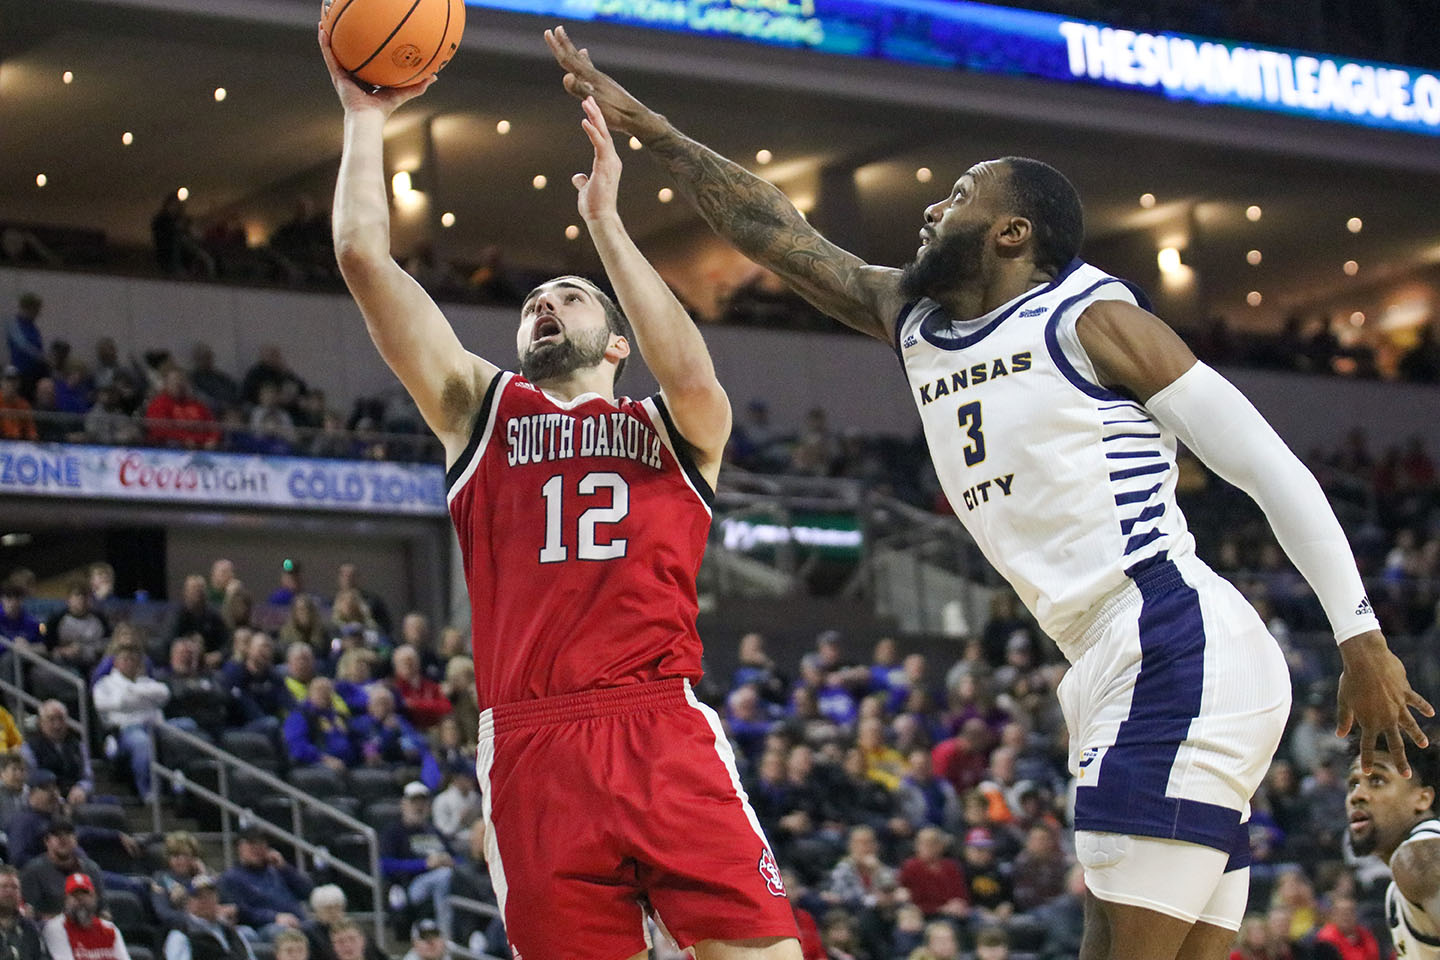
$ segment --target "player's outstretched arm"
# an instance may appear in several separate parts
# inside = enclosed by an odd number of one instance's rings
[[[577,174],[571,179],[578,191],[578,206],[622,307],[631,324],[642,355],[659,384],[677,429],[700,454],[697,466],[713,488],[731,427],[731,408],[702,337],[685,310],[630,237],[618,213],[617,202],[622,165],[601,109],[593,98],[584,99],[582,127],[594,147],[594,161],[591,174]]]
[[[893,341],[893,321],[905,301],[899,287],[900,270],[871,265],[825,239],[799,212],[779,188],[680,133],[664,117],[646,107],[609,76],[595,68],[586,50],[576,49],[562,26],[545,32],[546,41],[560,66],[565,70],[564,87],[577,98],[594,97],[610,127],[634,135],[666,167],[686,197],[709,225],[749,258],[775,272],[812,305],[850,327],[888,343]]]
[[[1339,735],[1346,736],[1355,722],[1361,727],[1361,768],[1369,772],[1377,736],[1385,734],[1391,755],[1403,766],[1402,731],[1423,747],[1427,740],[1410,710],[1433,717],[1433,708],[1410,687],[1403,664],[1390,652],[1365,592],[1347,539],[1316,479],[1240,391],[1207,365],[1199,363],[1180,338],[1160,319],[1132,304],[1103,300],[1088,307],[1077,325],[1077,335],[1102,385],[1124,391],[1140,400],[1153,416],[1220,477],[1245,491],[1263,510],[1282,548],[1315,592],[1334,630],[1344,665],[1338,693]]]
[[[448,463],[461,453],[468,439],[470,420],[498,368],[466,350],[433,300],[390,256],[390,225],[383,164],[383,127],[391,112],[424,92],[434,81],[434,75],[413,86],[367,93],[335,62],[323,27],[319,34],[320,49],[345,112],[343,152],[334,200],[332,226],[337,260],[344,280],[362,312],[371,337],[382,356],[415,401],[426,422],[445,446]]]

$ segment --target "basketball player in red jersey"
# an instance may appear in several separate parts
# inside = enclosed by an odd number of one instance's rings
[[[743,792],[719,718],[690,691],[701,672],[695,580],[710,526],[710,499],[731,425],[731,408],[696,327],[627,234],[615,208],[621,162],[598,106],[587,101],[582,125],[595,150],[593,171],[574,176],[580,209],[625,313],[591,282],[563,276],[536,287],[523,303],[517,337],[521,374],[509,373],[464,349],[433,300],[391,259],[381,131],[388,115],[433,83],[367,94],[337,67],[322,29],[320,46],[345,111],[343,150],[332,223],[339,265],[376,345],[446,449],[449,507],[458,532],[472,605],[475,672],[482,706],[478,775],[484,791],[488,862],[515,960],[621,960],[646,957],[645,912],[651,910],[674,938],[702,960],[800,960],[795,922],[773,855]],[[642,401],[614,397],[614,382],[632,347],[627,317],[661,392]]]

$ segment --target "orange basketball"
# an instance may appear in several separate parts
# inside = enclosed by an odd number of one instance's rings
[[[362,82],[381,87],[403,86],[418,82],[446,65],[457,50],[465,24],[465,0],[326,0],[322,20],[331,38],[331,48],[339,64]]]

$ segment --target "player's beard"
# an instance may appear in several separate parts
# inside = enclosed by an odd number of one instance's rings
[[[1357,857],[1364,857],[1374,852],[1378,845],[1378,835],[1372,818],[1368,829],[1359,834],[1352,830],[1349,837],[1352,851]]]
[[[925,247],[921,255],[902,269],[901,289],[908,301],[925,297],[934,299],[980,277],[989,226],[981,222],[971,227],[961,227],[943,238],[938,237]]]
[[[596,365],[603,361],[611,334],[607,327],[596,330],[567,333],[560,341],[533,346],[521,358],[521,373],[532,384],[567,376],[575,370]]]

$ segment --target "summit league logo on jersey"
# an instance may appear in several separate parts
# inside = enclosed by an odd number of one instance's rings
[[[768,893],[776,897],[786,897],[786,892],[778,865],[770,849],[767,847],[762,849],[758,864],[758,871],[766,881]]]

